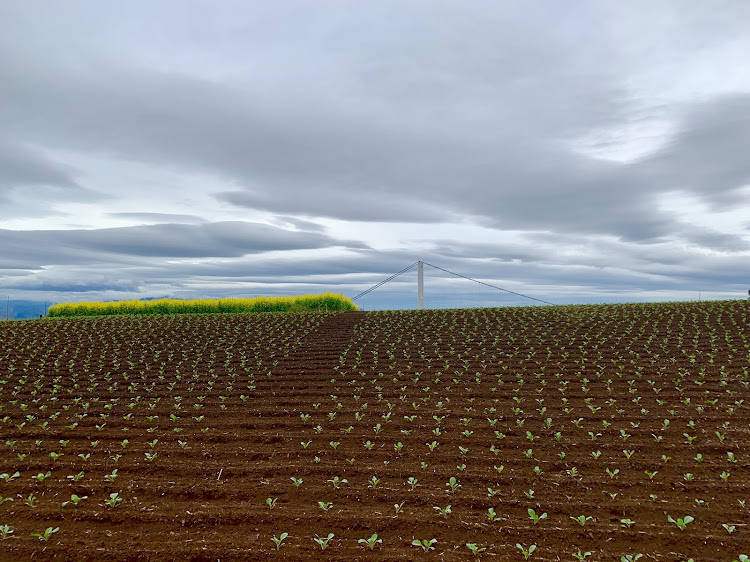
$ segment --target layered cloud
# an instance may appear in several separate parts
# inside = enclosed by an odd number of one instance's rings
[[[731,296],[746,282],[750,207],[750,80],[744,58],[749,50],[750,5],[740,0],[721,4],[582,2],[573,7],[538,1],[510,7],[481,1],[468,7],[445,2],[382,2],[364,7],[347,3],[284,1],[261,7],[240,2],[210,6],[197,2],[131,2],[115,8],[80,1],[57,6],[9,3],[0,8],[0,282],[9,292],[88,293],[228,292],[238,280],[279,293],[334,285],[353,291],[418,259],[435,260],[469,274],[583,298],[616,295],[620,289],[678,298],[695,285],[715,287],[717,295]]]

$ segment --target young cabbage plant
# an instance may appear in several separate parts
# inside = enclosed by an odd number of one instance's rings
[[[13,528],[6,524],[2,525],[0,525],[0,540],[5,540],[9,538],[13,538],[11,536],[14,532]]]
[[[83,500],[87,499],[89,497],[87,496],[80,496],[80,497],[75,494],[71,494],[71,497],[69,501],[62,502],[62,506],[63,508],[70,504],[71,503],[75,506],[76,506]]]
[[[433,538],[431,539],[421,539],[423,540],[414,539],[411,544],[418,547],[422,548],[425,553],[430,550],[434,550],[434,545],[438,541]]]
[[[545,512],[540,515],[537,515],[534,509],[530,508],[528,510],[529,518],[536,524],[537,524],[542,520],[548,517],[548,514]]]
[[[320,546],[321,550],[325,550],[328,546],[330,540],[335,536],[333,533],[329,533],[326,538],[320,538],[316,536],[313,540]]]
[[[451,492],[455,493],[456,489],[461,486],[460,485],[458,481],[455,477],[450,477],[449,481],[446,483],[446,487],[450,488]]]
[[[277,550],[279,550],[282,545],[283,541],[289,536],[288,533],[284,532],[279,535],[280,536],[275,536],[271,538],[272,542],[276,545]]]
[[[579,515],[581,516],[575,517],[571,516],[570,518],[578,523],[582,526],[585,526],[586,522],[593,521],[593,517],[591,516]]]
[[[525,547],[519,543],[516,543],[515,547],[520,550],[524,557],[524,559],[528,560],[536,549],[536,545],[534,544],[530,545],[529,547]]]
[[[685,530],[688,524],[694,521],[694,517],[687,515],[683,518],[679,518],[675,520],[672,516],[668,515],[668,522],[675,524],[681,531]]]
[[[475,557],[477,557],[483,552],[487,550],[487,548],[485,547],[479,547],[477,544],[473,543],[466,543],[466,547],[470,550]]]
[[[110,507],[113,508],[123,501],[123,500],[120,496],[119,498],[119,493],[115,492],[109,494],[109,499],[105,499],[105,504]]]
[[[451,505],[447,505],[444,509],[438,506],[434,506],[433,509],[437,511],[439,516],[447,517],[447,515],[451,513]]]
[[[364,538],[358,539],[358,544],[362,544],[371,550],[374,550],[374,547],[378,544],[382,544],[382,539],[379,539],[377,533],[373,533],[369,538],[365,539]]]
[[[41,541],[46,542],[51,538],[51,536],[59,531],[59,527],[48,527],[41,533],[32,533],[31,536],[36,537]]]

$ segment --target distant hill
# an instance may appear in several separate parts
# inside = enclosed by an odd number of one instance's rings
[[[0,302],[0,319],[5,320],[6,318],[11,319],[23,319],[38,318],[40,314],[43,315],[51,302],[24,300],[5,300]]]

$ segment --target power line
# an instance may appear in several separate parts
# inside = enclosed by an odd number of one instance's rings
[[[404,273],[416,266],[420,262],[414,262],[414,263],[373,286],[352,298],[353,302],[360,298],[366,295],[385,284],[393,280]]]
[[[540,299],[502,288],[488,283],[459,274],[423,261],[426,265],[450,274],[494,289],[502,291],[549,305],[554,305],[553,303]]]

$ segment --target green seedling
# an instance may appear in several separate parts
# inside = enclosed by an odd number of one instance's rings
[[[115,492],[109,494],[109,498],[105,500],[105,504],[109,507],[113,508],[123,501],[123,500],[120,496],[119,498],[119,493]]]
[[[32,533],[31,536],[36,537],[41,541],[46,542],[51,538],[51,536],[59,531],[59,527],[54,528],[52,527],[47,527],[43,533]]]
[[[8,482],[12,481],[12,480],[20,477],[20,472],[16,471],[15,473],[11,475],[7,473],[4,473],[0,474],[0,479],[1,479],[7,483]]]
[[[289,536],[288,533],[284,532],[282,533],[281,533],[279,537],[274,536],[270,539],[275,543],[276,547],[278,551],[282,545],[283,541]]]
[[[589,516],[581,515],[577,517],[573,517],[571,516],[570,518],[578,523],[582,526],[585,526],[586,523],[593,520],[593,517]]]
[[[727,534],[732,534],[736,529],[736,525],[722,524],[722,527],[729,533]]]
[[[41,473],[41,472],[34,476],[32,476],[32,478],[37,480],[40,484],[41,483],[46,479],[51,477],[51,471],[47,471],[47,473]]]
[[[628,554],[621,557],[621,562],[635,562],[644,556],[643,554],[638,553],[636,554]]]
[[[348,483],[348,480],[344,478],[343,479],[338,476],[335,476],[331,479],[330,479],[326,481],[332,483],[332,484],[335,490],[339,488],[341,484],[345,484]]]
[[[117,477],[117,475],[118,469],[113,469],[112,473],[108,474],[107,474],[103,477],[110,482],[114,482],[114,481]]]
[[[329,541],[334,537],[334,533],[329,533],[327,537],[323,538],[320,538],[316,537],[313,539],[321,548],[321,550],[325,550],[328,546]]]
[[[450,477],[449,481],[445,485],[450,488],[451,492],[455,492],[458,487],[460,487],[460,485],[455,477]]]
[[[295,486],[295,487],[299,487],[303,482],[303,480],[302,478],[298,478],[292,477],[290,478]]]
[[[628,518],[626,518],[620,520],[622,526],[625,527],[629,528],[632,527],[635,523],[636,522]]]
[[[684,531],[688,524],[695,520],[691,515],[687,515],[683,518],[679,518],[676,520],[670,516],[668,516],[668,522],[673,523],[682,531]]]
[[[84,476],[84,471],[80,471],[80,472],[74,475],[68,475],[66,478],[71,480],[75,482],[79,482]]]
[[[489,521],[493,522],[497,520],[498,518],[498,514],[496,513],[494,508],[490,507],[487,512],[487,517]]]
[[[589,551],[583,552],[579,549],[578,552],[572,554],[573,557],[577,560],[582,561],[586,558],[590,556],[591,556],[592,552]]]
[[[275,506],[278,499],[279,498],[273,498],[269,497],[266,499],[266,503],[269,507],[269,509],[273,509]]]
[[[487,550],[487,548],[485,547],[479,547],[477,544],[473,543],[466,543],[466,547],[470,550],[475,557],[477,557],[483,552]]]
[[[528,560],[532,554],[536,549],[536,545],[531,545],[527,548],[520,544],[521,543],[516,543],[515,547],[520,550],[524,557],[524,559]]]
[[[318,501],[318,507],[324,511],[328,511],[333,506],[332,502],[328,502]]]
[[[70,504],[71,503],[75,506],[76,506],[83,500],[88,498],[88,496],[80,496],[80,497],[75,494],[71,494],[71,499],[68,501],[62,502],[62,506],[63,508]]]
[[[372,551],[377,544],[382,544],[382,539],[379,539],[377,533],[373,533],[370,537],[366,539],[362,538],[363,539],[358,539],[358,544],[363,544]]]
[[[418,547],[422,548],[426,552],[430,550],[434,550],[434,544],[438,541],[434,539],[425,539],[421,540],[414,539],[411,544]]]
[[[451,513],[451,505],[447,505],[444,509],[438,506],[434,506],[433,509],[437,511],[438,511],[438,515],[445,517],[449,514]]]
[[[406,483],[409,487],[411,491],[414,491],[420,484],[418,483],[418,479],[412,476],[407,479]]]
[[[545,512],[540,515],[537,515],[534,509],[530,508],[528,510],[529,518],[536,524],[537,524],[542,520],[548,517],[548,514]]]
[[[9,538],[11,538],[11,536],[14,532],[14,531],[9,525],[5,524],[0,526],[0,540],[5,540]]]

